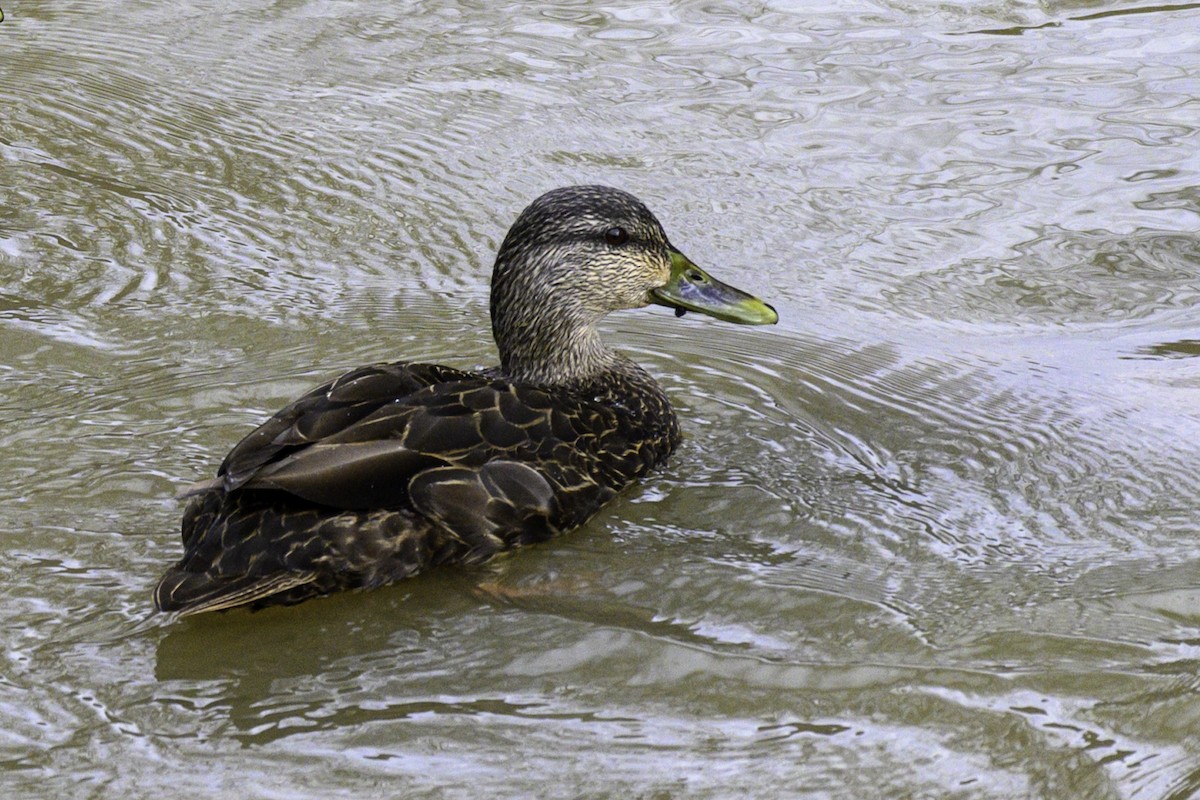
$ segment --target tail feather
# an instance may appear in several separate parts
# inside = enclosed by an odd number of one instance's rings
[[[225,579],[217,578],[209,574],[172,569],[161,579],[154,592],[154,601],[157,608],[164,612],[178,612],[180,616],[223,610],[254,603],[311,583],[318,578],[317,572],[280,572],[264,575],[246,575]]]

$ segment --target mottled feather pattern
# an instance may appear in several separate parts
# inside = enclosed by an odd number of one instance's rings
[[[183,538],[189,554],[162,579],[154,597],[160,609],[213,610],[199,604],[225,582],[241,604],[261,605],[296,601],[339,589],[382,585],[446,561],[478,562],[510,547],[542,540],[582,524],[607,500],[666,459],[679,441],[679,426],[666,398],[650,376],[629,361],[621,361],[618,369],[588,380],[552,387],[521,386],[490,375],[465,373],[434,365],[397,363],[359,368],[305,395],[248,436],[230,454],[221,468],[228,485],[192,498],[183,518]],[[369,476],[356,470],[359,446],[384,446],[370,458]],[[277,581],[282,573],[303,575],[306,579],[280,592]],[[261,597],[246,589],[247,576],[261,575]],[[396,387],[416,390],[399,397],[385,391]]]

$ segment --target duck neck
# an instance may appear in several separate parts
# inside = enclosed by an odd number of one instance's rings
[[[530,253],[506,240],[494,268],[491,295],[491,318],[494,338],[499,351],[502,373],[511,379],[532,384],[560,384],[584,379],[613,368],[621,357],[604,346],[596,326],[605,313],[588,305],[573,282],[578,271],[561,259],[561,254],[545,248]]]
[[[604,345],[593,319],[569,307],[547,305],[540,299],[520,307],[492,308],[493,331],[499,352],[502,372],[512,380],[541,385],[559,384],[583,380],[615,367],[622,358]]]

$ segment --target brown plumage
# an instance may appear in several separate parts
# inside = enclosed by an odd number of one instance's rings
[[[216,479],[194,486],[182,522],[185,556],[162,577],[153,596],[159,610],[187,613],[294,602],[344,588],[380,586],[444,562],[478,563],[505,549],[546,539],[580,525],[610,498],[663,462],[679,443],[679,424],[664,393],[647,372],[602,344],[594,324],[608,312],[655,302],[749,324],[775,322],[775,312],[757,300],[710,278],[671,246],[654,216],[631,195],[604,187],[571,187],[544,194],[522,213],[502,244],[492,277],[492,321],[502,364],[478,373],[436,365],[399,362],[359,367],[297,399],[249,435],[226,456]]]

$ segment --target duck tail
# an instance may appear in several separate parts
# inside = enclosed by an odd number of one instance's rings
[[[207,612],[225,610],[240,606],[252,604],[313,583],[318,577],[316,572],[281,572],[265,575],[245,575],[224,579],[203,573],[191,572],[173,568],[164,575],[154,590],[154,604],[160,612],[177,612],[180,617]]]

